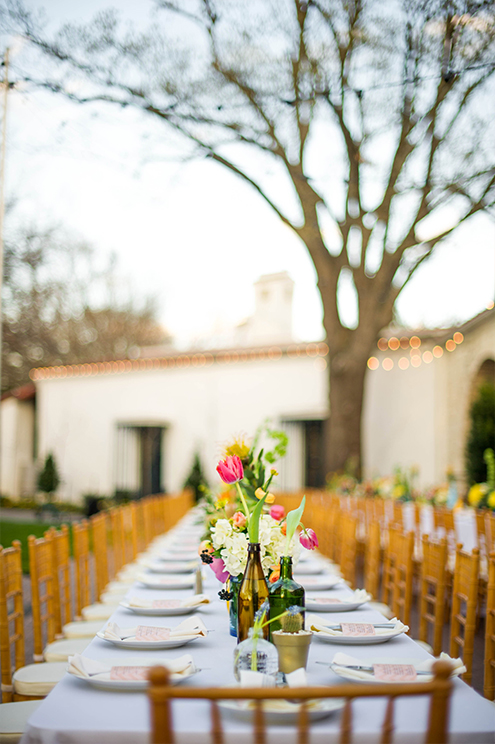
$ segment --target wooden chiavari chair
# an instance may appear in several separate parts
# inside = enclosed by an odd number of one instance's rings
[[[401,563],[403,566],[407,563],[405,560],[408,555],[408,551],[404,551],[404,542],[402,538],[404,534],[400,525],[390,525],[384,532],[384,554],[382,578],[382,602],[389,606],[393,606],[395,586],[397,576],[396,571],[396,566],[399,555],[401,557]],[[407,545],[412,542],[412,548],[414,551],[414,533],[408,533]]]
[[[381,530],[378,522],[373,522],[368,525],[367,532],[367,540],[365,552],[364,573],[364,586],[367,592],[371,594],[373,598],[377,598],[379,595],[381,558]]]
[[[20,541],[14,541],[11,547],[5,549],[0,546],[0,654],[2,701],[1,711],[5,711],[4,704],[19,701],[39,700],[44,697],[66,673],[66,663],[55,664],[39,663],[26,665],[25,648],[21,546]]]
[[[91,583],[92,567],[89,540],[89,523],[85,519],[78,523],[74,523],[72,528],[73,538],[73,549],[75,570],[76,600],[75,614],[76,620],[82,619],[82,608],[88,606],[91,602],[92,598]]]
[[[447,542],[445,538],[437,542],[431,541],[428,535],[424,535],[422,540],[423,550],[420,581],[420,609],[419,640],[429,644],[428,631],[432,627],[432,652],[434,656],[439,656],[442,650],[442,636],[445,618],[447,575],[447,567],[448,551]]]
[[[476,615],[478,595],[479,573],[479,549],[475,548],[471,553],[462,552],[462,544],[457,545],[453,584],[451,615],[450,640],[450,656],[455,657],[462,655],[463,662],[467,670],[462,679],[470,685],[472,676],[472,662],[474,647],[474,639],[476,627]]]
[[[412,603],[414,567],[413,563],[414,545],[414,532],[405,533],[398,531],[394,538],[395,554],[393,577],[392,602],[391,607],[393,615],[398,617],[404,623],[410,626],[411,611]]]
[[[108,541],[108,526],[109,518],[107,512],[102,511],[92,516],[89,520],[95,566],[95,574],[96,596],[98,600],[103,592],[109,581]]]
[[[358,545],[357,544],[357,519],[349,514],[344,513],[341,518],[340,525],[341,536],[340,547],[341,545],[339,560],[340,569],[343,577],[349,584],[352,588],[356,588],[356,565]]]
[[[54,605],[55,639],[64,638],[92,638],[100,628],[102,623],[92,622],[85,615],[83,620],[74,621],[74,599],[72,589],[72,575],[69,533],[67,525],[62,525],[59,531],[52,527],[44,536],[50,537],[52,552],[52,571],[54,586]],[[96,620],[100,618],[92,618]]]
[[[43,538],[28,537],[29,560],[31,587],[34,651],[33,657],[35,662],[54,662],[65,661],[69,655],[82,652],[88,644],[95,631],[93,629],[89,637],[55,640],[56,621],[55,616],[55,596],[56,588],[53,569],[52,535],[49,530]]]
[[[352,740],[352,715],[353,703],[361,699],[388,698],[381,733],[381,744],[388,744],[392,741],[395,702],[410,696],[427,695],[430,699],[429,715],[424,740],[425,744],[444,744],[448,739],[448,708],[451,689],[450,673],[451,668],[448,662],[437,661],[434,666],[434,679],[430,682],[391,684],[343,684],[321,687],[277,688],[242,688],[238,687],[206,688],[169,685],[169,672],[163,667],[153,667],[150,673],[150,684],[148,691],[151,707],[151,744],[174,744],[175,740],[172,703],[173,699],[188,700],[209,700],[211,715],[211,741],[215,744],[221,744],[225,741],[221,714],[218,701],[227,700],[253,700],[253,725],[254,741],[260,744],[270,741],[266,730],[263,709],[263,701],[295,699],[301,702],[297,727],[299,744],[308,744],[310,735],[307,709],[302,701],[344,698],[346,702],[341,716],[340,735],[340,744],[349,744]]]
[[[489,557],[488,566],[488,578],[487,593],[486,614],[485,637],[484,676],[484,696],[490,700],[495,700],[495,552],[491,552]]]

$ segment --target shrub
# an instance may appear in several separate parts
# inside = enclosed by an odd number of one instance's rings
[[[470,413],[470,419],[471,423],[465,453],[466,476],[469,484],[487,482],[487,467],[484,457],[485,450],[493,447],[495,440],[495,385],[489,382],[485,382],[479,387],[477,395],[471,406]]]

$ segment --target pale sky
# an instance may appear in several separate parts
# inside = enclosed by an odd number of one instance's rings
[[[60,224],[79,238],[87,240],[102,258],[113,252],[118,256],[120,272],[135,292],[157,295],[160,308],[159,319],[182,345],[243,320],[253,311],[253,284],[260,275],[287,270],[295,282],[294,329],[298,340],[322,339],[321,304],[315,282],[315,273],[305,247],[249,186],[209,161],[182,163],[157,160],[149,143],[168,135],[163,126],[132,111],[123,111],[100,104],[89,107],[72,105],[60,97],[20,89],[10,93],[6,169],[6,193],[17,199],[16,218],[45,225]],[[495,225],[483,215],[463,226],[417,273],[398,300],[398,311],[403,321],[410,326],[441,326],[463,321],[479,313],[495,298]],[[104,0],[30,0],[31,7],[45,7],[48,16],[59,20],[88,20],[94,11],[108,6]],[[121,0],[110,4],[139,19],[148,3]]]

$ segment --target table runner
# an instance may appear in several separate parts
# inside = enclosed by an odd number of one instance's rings
[[[149,702],[145,693],[121,693],[96,690],[83,681],[66,675],[43,702],[30,719],[20,744],[149,744],[150,713]],[[195,663],[202,671],[184,684],[203,686],[222,686],[234,684],[233,657],[236,641],[229,633],[228,615],[225,602],[218,600],[217,593],[221,586],[211,571],[205,569],[204,591],[210,595],[212,603],[203,607],[200,614],[210,632],[207,638],[192,642],[187,647],[160,651],[129,650],[115,647],[99,638],[92,639],[84,653],[87,657],[98,660],[146,657],[157,661],[176,658],[186,651],[192,655]],[[453,682],[450,722],[450,744],[493,744],[495,728],[495,707],[458,679]],[[203,701],[175,701],[173,708],[177,744],[202,744],[210,741],[209,704]],[[428,702],[423,699],[405,698],[396,704],[394,744],[414,744],[421,741],[426,723]],[[385,711],[385,701],[361,700],[353,704],[354,744],[372,744],[379,741],[379,731]],[[337,646],[313,639],[308,662],[308,683],[316,685],[338,685],[342,680],[319,662],[330,662],[337,651],[353,653],[357,647],[342,645]],[[405,635],[382,645],[359,646],[360,658],[385,657],[424,660],[429,656],[420,646]],[[311,744],[331,744],[338,742],[340,714],[336,713],[311,725]],[[252,728],[230,712],[222,715],[227,743],[247,744],[252,742]],[[321,614],[322,619],[331,618],[332,622],[381,622],[383,617],[365,605],[358,610],[346,613]],[[297,736],[294,727],[270,726],[269,744],[296,744]],[[137,620],[146,624],[150,619],[119,608],[110,619],[122,626],[131,625]],[[193,533],[194,514],[188,514],[170,534],[170,538]],[[150,599],[158,593],[136,584],[130,587],[129,595]],[[350,595],[350,589],[343,584],[317,595],[342,598]],[[159,591],[160,598],[185,598],[191,594],[191,590]],[[174,627],[182,618],[160,617],[157,624]]]

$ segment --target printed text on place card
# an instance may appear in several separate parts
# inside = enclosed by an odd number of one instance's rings
[[[417,677],[417,673],[415,668],[413,665],[405,664],[373,664],[373,671],[374,675],[377,680],[395,682],[399,682],[414,681]]]
[[[368,623],[341,623],[342,634],[346,636],[375,636],[375,630],[373,625]]]
[[[149,673],[150,668],[143,666],[117,666],[111,668],[110,675],[110,680],[131,681],[146,680]]]
[[[168,640],[170,637],[170,628],[165,628],[149,626],[138,626],[136,632],[135,640],[140,641],[157,641]]]
[[[313,598],[309,601],[315,602],[321,604],[341,604],[342,600],[335,598]]]

